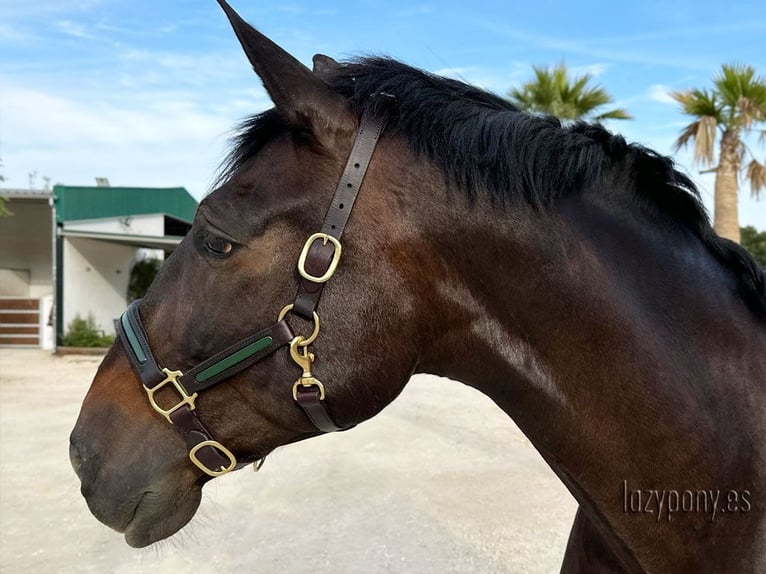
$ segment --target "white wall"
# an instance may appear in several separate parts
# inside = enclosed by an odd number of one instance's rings
[[[65,222],[64,226],[64,230],[106,233],[117,233],[133,235],[158,236],[164,236],[164,216],[161,214],[151,214],[149,215],[139,215],[116,218],[108,218],[91,220],[71,221]]]
[[[53,311],[53,295],[44,296],[40,301],[40,320],[39,324],[40,342],[41,348],[48,350],[55,350],[55,336],[53,324],[49,324],[49,320]]]
[[[83,318],[87,318],[89,313],[93,315],[97,326],[107,334],[114,334],[113,319],[118,318],[126,306],[126,300],[130,271],[136,255],[136,248],[92,239],[64,237],[63,242],[63,298],[64,302],[62,331],[66,333],[70,323],[78,313]]]
[[[14,283],[13,293],[4,293],[0,292],[0,296],[6,295],[23,296],[37,298],[52,294],[52,254],[51,231],[51,210],[46,200],[11,199],[7,201],[6,206],[14,215],[0,218],[0,268],[23,272],[6,274],[6,280],[11,276],[24,278],[25,283],[27,275],[24,271],[28,272],[28,287],[23,294],[17,281],[8,281],[8,289]]]

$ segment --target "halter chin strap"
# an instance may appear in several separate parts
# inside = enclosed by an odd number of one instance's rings
[[[250,463],[239,463],[232,452],[215,440],[195,412],[198,393],[236,374],[269,356],[282,347],[289,346],[291,358],[303,371],[292,390],[293,398],[316,427],[323,432],[346,430],[335,423],[326,405],[324,385],[311,373],[315,355],[307,349],[318,335],[320,323],[317,309],[324,286],[334,274],[340,259],[342,247],[340,241],[379,138],[385,127],[386,117],[375,118],[366,112],[362,117],[355,141],[320,232],[310,236],[299,257],[298,269],[302,279],[294,303],[283,308],[276,323],[241,340],[183,373],[160,367],[153,355],[139,312],[140,299],[132,302],[115,325],[130,362],[139,375],[152,407],[179,430],[186,443],[191,461],[206,474],[215,477]],[[296,336],[284,318],[291,311],[314,323],[314,330],[309,337]],[[168,407],[160,405],[154,394],[166,387],[176,392],[180,400]],[[396,99],[386,94],[377,94],[392,103]]]

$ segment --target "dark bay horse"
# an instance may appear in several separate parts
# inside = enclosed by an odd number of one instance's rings
[[[388,59],[365,59],[341,64],[318,54],[311,71],[246,23],[221,1],[247,56],[276,105],[245,124],[218,188],[201,202],[191,231],[165,264],[148,294],[118,321],[119,338],[101,364],[71,436],[71,458],[92,513],[138,548],[172,535],[193,518],[204,484],[215,476],[262,458],[278,446],[354,425],[377,414],[397,396],[413,373],[431,373],[462,381],[491,397],[521,428],[580,504],[562,568],[566,572],[766,572],[766,284],[764,272],[742,248],[714,234],[693,185],[669,160],[594,126],[523,114],[498,97],[454,80],[437,77]]]

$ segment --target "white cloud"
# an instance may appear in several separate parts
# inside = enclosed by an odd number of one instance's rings
[[[303,7],[296,4],[279,4],[276,8],[279,12],[283,12],[288,14],[297,15],[302,15],[305,13],[305,9]]]
[[[432,13],[432,7],[429,5],[416,5],[409,8],[397,11],[396,15],[400,17],[414,17],[421,16]]]
[[[625,45],[621,42],[614,42],[614,38],[601,41],[597,38],[592,38],[588,40],[574,40],[564,36],[560,37],[543,34],[494,20],[481,19],[477,20],[477,24],[493,34],[522,42],[530,48],[568,54],[576,54],[609,61],[616,61],[639,64],[648,64],[666,67],[679,67],[684,69],[709,70],[709,64],[703,60],[693,56],[681,55],[661,55],[651,51],[637,48],[633,45]]]
[[[662,84],[651,85],[648,91],[649,98],[654,101],[666,104],[670,104],[676,106],[679,104],[670,96],[671,88]]]
[[[240,118],[269,106],[264,93],[256,90],[234,90],[231,98],[208,105],[180,92],[153,93],[144,91],[136,96],[112,102],[96,94],[69,96],[11,84],[5,77],[2,102],[3,158],[6,187],[27,187],[27,173],[34,171],[57,182],[72,184],[90,184],[96,175],[108,176],[114,185],[158,186],[167,185],[183,185],[199,198],[206,191],[222,158],[228,134]]]
[[[67,35],[82,39],[94,39],[94,36],[88,32],[86,28],[83,24],[69,20],[60,20],[55,22],[56,28],[61,32]]]
[[[570,75],[574,77],[588,74],[594,78],[603,75],[607,70],[609,66],[603,63],[596,63],[594,64],[584,65],[568,67]]]
[[[0,22],[0,41],[5,42],[10,42],[25,41],[31,39],[33,36],[20,30],[16,27],[4,22]]]
[[[4,128],[13,135],[13,139],[22,145],[37,141],[49,141],[53,138],[67,145],[75,145],[79,142],[109,145],[128,140],[143,143],[162,140],[167,137],[172,126],[172,137],[182,140],[210,133],[210,128],[223,118],[215,118],[199,112],[190,101],[163,100],[138,109],[119,107],[94,99],[75,101],[48,93],[11,86],[3,90]]]
[[[501,72],[493,71],[477,66],[459,66],[455,67],[445,67],[437,69],[433,72],[434,74],[458,80],[480,88],[500,94],[506,93],[517,81],[519,75],[515,69],[510,72]]]
[[[22,2],[18,0],[0,0],[0,13],[6,21],[10,21],[18,19],[31,19],[39,22],[41,18],[49,17],[56,14],[85,12],[101,4],[103,0],[82,0],[72,1],[50,0],[41,0],[33,2]]]

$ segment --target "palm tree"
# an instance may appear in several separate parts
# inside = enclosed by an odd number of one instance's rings
[[[602,107],[613,102],[610,96],[601,86],[591,87],[587,86],[592,78],[592,74],[585,74],[570,80],[566,66],[563,62],[551,68],[533,67],[535,79],[524,84],[521,89],[515,88],[509,91],[510,101],[524,111],[544,113],[566,120],[588,119],[599,122],[608,119],[633,119],[625,110],[617,108],[605,112],[599,111]]]
[[[713,166],[716,140],[719,132],[721,136],[717,166],[710,171],[715,171],[714,227],[718,235],[740,242],[740,230],[738,222],[738,178],[743,172],[750,185],[751,192],[757,199],[766,184],[766,167],[756,160],[746,143],[746,136],[766,121],[766,79],[757,75],[752,67],[743,65],[723,65],[721,72],[713,79],[714,89],[678,91],[670,94],[681,106],[684,113],[692,116],[696,119],[684,129],[675,143],[676,150],[684,147],[693,139],[695,161],[706,166]],[[761,130],[759,141],[766,141],[766,130]],[[743,168],[749,156],[751,161]]]

